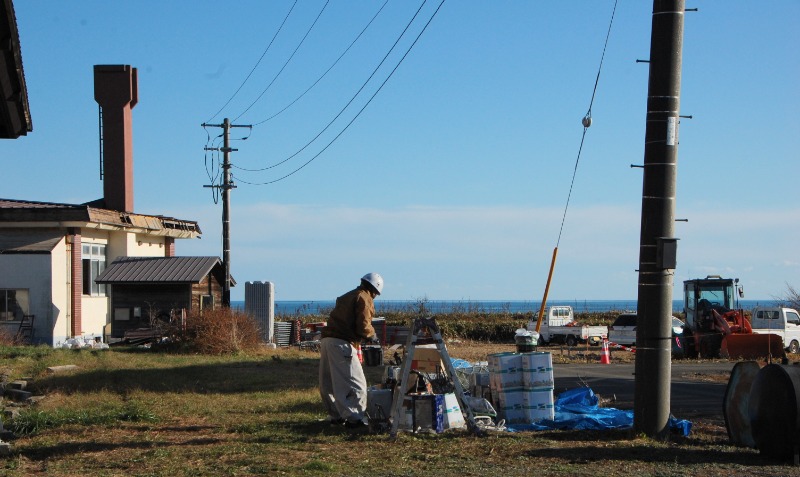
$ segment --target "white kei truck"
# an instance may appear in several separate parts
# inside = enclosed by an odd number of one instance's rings
[[[547,307],[539,331],[538,343],[545,345],[551,342],[564,343],[570,346],[575,346],[580,343],[588,343],[592,345],[598,345],[607,338],[608,330],[607,326],[598,326],[582,325],[575,321],[572,306],[559,305]],[[527,325],[528,331],[536,331],[538,316],[538,311]]]
[[[800,315],[795,309],[783,307],[757,307],[752,310],[751,319],[751,326],[754,334],[775,334],[781,336],[786,350],[791,353],[798,353],[800,350]]]

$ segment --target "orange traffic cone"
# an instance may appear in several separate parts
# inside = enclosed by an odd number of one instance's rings
[[[600,362],[602,364],[610,364],[610,355],[608,342],[607,340],[603,340],[602,345],[602,349],[601,353]]]

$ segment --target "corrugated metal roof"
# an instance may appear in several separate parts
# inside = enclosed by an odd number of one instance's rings
[[[199,283],[217,265],[223,264],[218,257],[124,257],[116,260],[110,265],[97,277],[96,282],[108,284],[121,283]]]

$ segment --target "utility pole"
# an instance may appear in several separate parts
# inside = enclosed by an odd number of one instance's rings
[[[225,276],[223,285],[222,302],[223,307],[230,307],[230,290],[231,286],[230,259],[230,190],[236,188],[231,178],[231,170],[230,153],[239,150],[230,147],[230,129],[240,127],[253,127],[250,125],[235,125],[231,124],[229,119],[225,118],[222,124],[209,124],[203,123],[202,127],[218,127],[223,128],[223,148],[212,148],[206,147],[205,150],[219,151],[223,152],[223,179],[221,185],[209,185],[204,187],[218,188],[222,190],[222,202],[223,210],[222,214],[223,236],[223,255],[222,259],[223,263]]]
[[[634,426],[637,432],[653,437],[662,438],[667,436],[670,404],[673,276],[676,265],[677,239],[673,238],[675,201],[683,30],[685,0],[654,0],[653,5],[646,125],[640,243],[638,294],[637,350],[635,364]]]

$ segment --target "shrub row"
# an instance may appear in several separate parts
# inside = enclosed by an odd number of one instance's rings
[[[408,326],[414,318],[421,316],[434,316],[442,331],[443,337],[450,339],[462,339],[478,341],[503,342],[513,342],[515,333],[518,328],[525,328],[530,321],[538,317],[538,313],[499,313],[471,312],[467,311],[432,315],[423,315],[409,311],[383,313],[389,326]],[[620,312],[610,311],[608,312],[584,312],[576,314],[576,320],[583,324],[609,326]],[[323,322],[327,320],[327,315],[307,315],[303,316],[277,316],[278,321],[299,320],[304,324]]]

